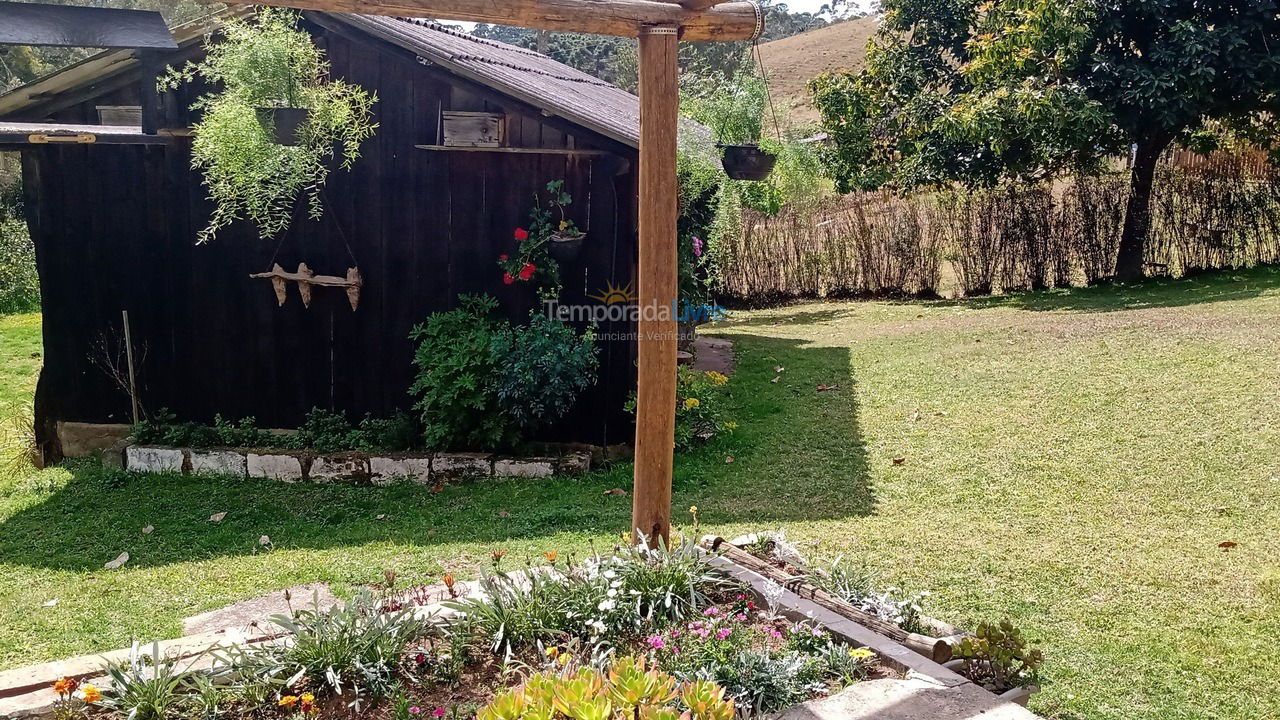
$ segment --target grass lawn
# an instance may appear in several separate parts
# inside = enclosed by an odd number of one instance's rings
[[[740,366],[732,384],[740,427],[734,434],[677,461],[676,514],[696,503],[706,530],[728,534],[752,528],[780,528],[821,554],[854,556],[882,568],[887,582],[931,591],[932,614],[964,625],[1009,615],[1047,650],[1046,687],[1031,706],[1050,718],[1280,718],[1280,535],[1280,270],[1261,269],[1129,288],[1040,293],[962,302],[812,304],[738,314],[715,331],[735,340]],[[406,581],[426,581],[448,568],[467,573],[500,546],[517,558],[551,549],[581,553],[613,541],[628,522],[630,500],[602,494],[629,481],[627,465],[577,479],[497,482],[450,487],[437,494],[418,487],[361,488],[128,475],[81,464],[0,482],[0,668],[127,645],[131,638],[178,635],[182,617],[290,584],[327,580],[345,591],[393,567]],[[35,318],[0,319],[0,348],[7,373],[19,361],[30,371]],[[21,373],[5,379],[9,396],[29,392],[32,379]],[[121,571],[102,571],[101,565],[127,549],[132,559]],[[269,534],[275,549],[259,548],[261,534]]]

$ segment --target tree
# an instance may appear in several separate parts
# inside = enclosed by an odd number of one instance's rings
[[[886,185],[917,187],[957,182],[988,186],[1001,180],[1043,178],[1059,172],[1087,170],[1111,156],[1132,152],[1130,192],[1115,277],[1125,282],[1143,276],[1143,253],[1150,225],[1150,200],[1157,160],[1174,141],[1204,148],[1204,136],[1234,133],[1269,148],[1275,147],[1274,117],[1280,110],[1280,0],[885,0],[882,27],[868,47],[868,64],[862,73],[824,76],[814,81],[815,98],[835,142],[827,166],[843,190]]]

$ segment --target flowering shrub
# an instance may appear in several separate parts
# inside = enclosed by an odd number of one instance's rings
[[[55,682],[53,689],[57,697],[53,706],[53,715],[56,720],[79,720],[87,716],[90,705],[101,702],[103,698],[101,692],[94,686],[90,684],[81,684],[76,678],[64,677]]]
[[[739,597],[734,605],[705,607],[699,618],[649,637],[646,642],[660,667],[679,678],[707,677],[720,684],[742,708],[758,714],[772,712],[866,676],[874,654],[838,643],[823,629],[804,623],[780,627],[743,595]]]
[[[498,263],[503,272],[503,280],[506,285],[529,282],[542,289],[555,290],[560,287],[559,265],[550,253],[550,244],[555,236],[570,237],[582,234],[567,215],[566,208],[572,204],[572,196],[564,190],[564,180],[554,180],[545,186],[549,196],[545,206],[540,196],[535,195],[535,204],[530,212],[528,229],[516,227],[513,236],[518,245],[514,255],[504,254],[499,256]]]
[[[675,442],[677,450],[686,451],[722,432],[731,432],[738,424],[727,419],[723,407],[727,394],[725,389],[729,382],[729,377],[715,371],[702,372],[681,366],[678,371]]]

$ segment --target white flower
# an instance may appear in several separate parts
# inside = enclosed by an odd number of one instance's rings
[[[618,593],[619,592],[615,589],[611,588],[607,592],[608,597],[615,597]]]
[[[604,578],[612,580],[616,577],[616,572],[612,570],[608,570],[603,573]]]
[[[616,608],[616,602],[612,600],[605,600],[598,603],[597,609],[601,611],[610,611]]]
[[[590,622],[588,626],[592,629],[595,634],[603,634],[607,629],[604,623],[597,619]]]

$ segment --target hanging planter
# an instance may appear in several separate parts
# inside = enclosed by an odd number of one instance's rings
[[[580,255],[586,233],[573,229],[561,231],[553,232],[549,237],[548,252],[554,259],[560,262],[572,262]]]
[[[295,146],[299,144],[302,136],[301,129],[308,122],[310,115],[310,109],[303,107],[265,107],[256,109],[260,124],[273,132],[275,143],[286,146]]]
[[[777,161],[777,154],[760,148],[757,143],[746,144],[729,145],[723,144],[719,146],[722,150],[722,164],[727,176],[734,180],[755,181],[762,181],[767,179],[772,172]]]

